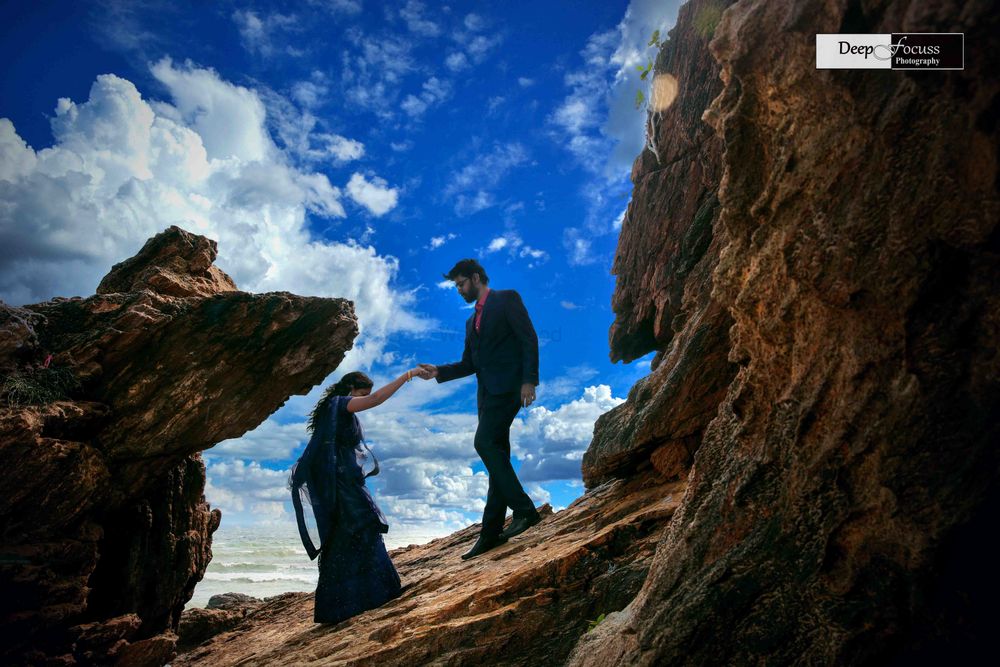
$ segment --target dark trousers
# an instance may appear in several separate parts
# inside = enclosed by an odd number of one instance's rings
[[[495,536],[501,532],[508,506],[513,510],[515,517],[530,516],[536,512],[533,502],[523,489],[510,462],[510,443],[509,432],[512,422],[521,406],[520,391],[501,394],[488,394],[480,387],[477,394],[479,422],[475,437],[475,448],[487,470],[489,478],[488,494],[483,516],[481,531],[482,535]]]

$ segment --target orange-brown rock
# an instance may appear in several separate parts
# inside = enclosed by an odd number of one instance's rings
[[[706,107],[722,90],[718,64],[707,52],[713,23],[729,2],[713,0],[688,3],[681,8],[677,27],[657,57],[654,79],[676,82],[679,92],[670,105],[649,113],[650,144],[636,160],[632,170],[633,194],[623,221],[612,272],[618,277],[611,305],[616,317],[609,334],[611,359],[630,361],[656,350],[651,374],[633,386],[627,401],[599,418],[592,443],[583,459],[583,478],[588,487],[629,474],[651,461],[664,475],[685,475],[704,429],[714,416],[737,367],[728,359],[730,314],[712,294],[712,274],[718,263],[723,240],[717,229],[720,210],[718,187],[722,172],[723,139],[701,119]]]
[[[524,534],[478,558],[464,561],[459,558],[476,541],[478,524],[424,545],[394,550],[389,554],[399,570],[404,587],[402,597],[334,626],[313,624],[313,594],[287,594],[266,602],[233,631],[225,633],[174,660],[172,665],[295,665],[308,663],[353,665],[492,664],[521,665],[560,664],[593,621],[603,613],[624,607],[645,579],[648,562],[684,492],[684,482],[666,483],[654,475],[640,475],[628,481],[613,481],[593,490],[560,513],[542,507],[543,522]]]
[[[44,405],[9,406],[5,396],[0,411],[0,521],[2,532],[0,559],[0,663],[32,663],[160,665],[174,653],[178,618],[211,559],[211,537],[221,518],[204,500],[205,468],[197,452],[254,428],[293,394],[304,394],[336,368],[358,332],[351,302],[341,299],[307,298],[284,293],[252,294],[237,291],[231,280],[214,265],[216,243],[172,227],[148,241],[138,255],[115,266],[94,297],[52,300],[15,309],[0,303],[0,371],[39,368],[50,353],[52,368],[70,369],[81,382],[74,394]]]
[[[664,468],[683,455],[667,456],[655,440],[675,442],[690,459],[689,486],[637,598],[580,640],[568,665],[974,663],[992,648],[993,607],[1000,588],[989,545],[999,501],[1000,365],[996,343],[1000,322],[1000,205],[997,154],[999,14],[987,3],[909,2],[807,3],[755,0],[732,4],[715,30],[710,50],[721,67],[722,90],[703,114],[722,142],[718,216],[703,261],[716,265],[708,275],[693,270],[660,300],[620,279],[615,303],[648,303],[624,312],[612,333],[651,330],[659,342],[668,318],[673,331],[658,367],[614,413],[600,420],[589,457],[592,478],[649,464]],[[965,71],[888,72],[815,70],[815,33],[965,32]],[[644,276],[685,263],[682,240],[699,217],[686,212],[666,240],[667,257],[652,257]],[[694,18],[707,2],[690,2],[665,50],[704,50]],[[677,369],[699,368],[718,355],[736,366],[717,394]],[[732,327],[691,346],[710,309],[697,307],[707,298],[719,305]],[[704,173],[693,168],[658,185],[676,196],[704,186]],[[622,232],[657,240],[679,211],[667,206],[662,220]],[[630,212],[656,208],[652,185],[637,183]]]

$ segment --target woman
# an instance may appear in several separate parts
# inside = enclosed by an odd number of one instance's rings
[[[292,469],[289,481],[301,539],[311,560],[319,556],[319,580],[315,596],[314,621],[318,623],[336,623],[391,600],[401,594],[400,579],[386,551],[382,536],[388,529],[385,519],[365,487],[365,478],[378,473],[378,462],[374,459],[372,471],[363,473],[367,445],[362,449],[363,433],[355,413],[375,407],[390,397],[406,382],[415,377],[428,378],[427,372],[416,367],[372,393],[373,382],[362,372],[349,372],[340,381],[328,388],[310,416],[308,427],[312,436],[304,452]],[[306,526],[302,498],[311,504],[319,533],[320,547],[315,548]]]

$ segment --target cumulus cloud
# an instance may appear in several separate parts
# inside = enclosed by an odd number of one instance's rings
[[[563,479],[579,479],[581,475],[580,467],[583,455],[592,439],[594,424],[599,416],[622,403],[625,399],[612,396],[610,386],[602,385],[586,387],[581,397],[552,410],[541,406],[530,409],[524,422],[518,420],[516,429],[512,429],[512,445],[523,461],[518,475],[523,482],[540,482]]]
[[[355,172],[346,186],[349,195],[355,202],[364,207],[373,215],[377,217],[384,215],[396,206],[398,199],[398,190],[390,188],[385,180],[374,176],[369,181],[362,174]]]
[[[173,109],[161,106],[160,115],[172,116],[197,133],[206,150],[208,159],[236,158],[242,161],[260,161],[273,157],[273,146],[266,131],[264,105],[258,95],[246,88],[226,82],[212,69],[197,67],[189,61],[176,68],[170,58],[163,58],[151,67],[152,75],[168,89],[173,101]],[[58,141],[60,128],[66,122],[78,127],[93,127],[99,123],[98,116],[110,110],[102,105],[112,94],[112,85],[102,85],[98,91],[105,94],[94,98],[92,87],[90,104],[78,106],[68,101],[61,101],[52,127]],[[141,100],[131,83],[126,82],[130,88],[130,109],[122,109],[123,114],[132,111],[139,115],[148,115],[148,105]],[[89,114],[89,118],[77,123],[79,113]]]
[[[311,236],[308,217],[344,218],[341,191],[322,173],[294,167],[288,155],[269,139],[265,106],[255,91],[223,81],[214,71],[163,59],[151,68],[170,94],[169,101],[146,101],[131,82],[113,75],[98,76],[85,103],[59,99],[52,123],[54,146],[36,151],[25,143],[9,120],[0,121],[0,245],[0,297],[12,304],[37,302],[59,295],[91,294],[113,264],[134,254],[149,237],[174,224],[219,241],[218,265],[244,290],[258,292],[285,290],[304,295],[347,297],[354,300],[362,331],[350,361],[363,368],[381,355],[386,339],[392,332],[424,332],[431,324],[412,312],[414,293],[394,287],[399,261],[357,241],[331,242]],[[396,192],[375,176],[356,183],[352,197],[364,201],[375,213],[395,204]],[[348,142],[332,141],[333,149],[347,156],[360,150]]]
[[[280,424],[270,417],[254,430],[241,437],[220,442],[210,450],[212,456],[216,458],[224,457],[257,461],[278,461],[290,459],[297,448],[302,448],[308,441],[309,435],[304,421],[286,424]]]
[[[288,470],[277,470],[265,467],[254,461],[245,461],[237,459],[216,461],[211,455],[205,455],[207,478],[205,493],[206,497],[212,505],[221,509],[225,515],[232,513],[238,514],[248,510],[259,510],[264,509],[265,513],[272,513],[263,508],[270,506],[280,510],[290,496],[287,487]]]

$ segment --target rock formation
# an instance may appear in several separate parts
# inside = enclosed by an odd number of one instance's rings
[[[291,395],[305,393],[337,367],[358,332],[351,302],[340,299],[306,298],[285,293],[251,294],[237,291],[233,281],[215,266],[216,243],[173,227],[149,240],[136,256],[114,267],[91,298],[61,298],[16,309],[0,303],[0,371],[11,377],[41,377],[53,368],[71,372],[77,383],[71,395],[41,405],[5,405],[0,411],[0,511],[3,539],[0,555],[0,663],[162,664],[173,656],[179,616],[211,558],[211,535],[220,523],[219,510],[211,510],[204,499],[205,469],[198,452],[256,427]]]
[[[588,628],[588,621],[626,605],[642,585],[651,556],[684,492],[684,482],[663,483],[647,477],[612,481],[593,490],[556,515],[546,506],[540,509],[544,521],[529,532],[479,558],[463,562],[459,556],[471,547],[479,532],[478,524],[424,545],[390,551],[405,586],[401,598],[332,627],[313,624],[313,593],[290,593],[264,603],[240,625],[176,659],[172,665],[242,665],[353,664],[376,665],[473,664],[536,665],[561,663]]]
[[[697,29],[715,2],[687,4],[656,69],[679,78],[681,111],[668,111],[658,126],[659,161],[647,151],[636,163],[636,187],[619,243],[612,356],[628,359],[658,349],[656,370],[598,425],[584,472],[590,481],[646,466],[687,478],[688,487],[636,599],[579,642],[568,664],[906,664],[917,658],[963,663],[985,645],[998,580],[984,544],[997,503],[1000,367],[996,344],[1000,321],[1000,244],[997,155],[999,14],[986,3],[916,2],[804,3],[760,0],[735,3],[722,15],[709,48],[721,71],[721,89],[702,116],[720,141],[699,139],[683,113],[689,94],[704,100],[689,64],[701,44]],[[946,72],[814,70],[815,33],[836,33],[965,32],[966,70]],[[658,255],[644,264],[643,248],[666,233]],[[718,206],[704,189],[715,173]],[[710,241],[702,228],[711,215]]]

